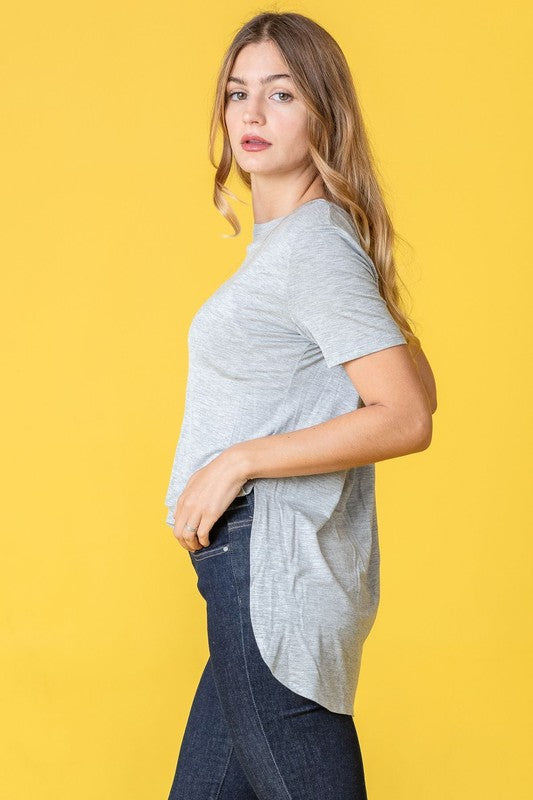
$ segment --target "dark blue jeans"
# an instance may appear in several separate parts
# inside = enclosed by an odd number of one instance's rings
[[[367,800],[364,773],[358,738],[352,716],[333,712],[288,688],[275,678],[259,652],[251,625],[249,606],[249,542],[254,504],[253,489],[247,496],[237,496],[211,529],[209,545],[189,554],[198,578],[197,587],[206,602],[209,657],[202,674],[191,707],[168,800]]]

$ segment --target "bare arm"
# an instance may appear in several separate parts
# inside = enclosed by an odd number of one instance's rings
[[[227,466],[244,480],[259,477],[285,477],[338,471],[423,450],[429,446],[432,436],[432,410],[429,396],[421,377],[418,365],[412,357],[406,344],[387,348],[347,362],[343,365],[365,406],[310,427],[244,441],[230,447],[222,454],[227,460]]]
[[[417,348],[416,345],[410,349],[411,354],[415,362],[416,367],[429,399],[430,407],[432,415],[436,410],[437,406],[436,387],[435,379],[430,365],[425,354],[424,353],[421,348],[416,352]]]

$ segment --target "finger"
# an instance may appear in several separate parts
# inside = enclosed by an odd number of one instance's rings
[[[196,534],[198,540],[202,546],[208,546],[210,543],[209,534],[213,525],[215,521],[215,518],[207,514],[203,514]]]
[[[197,522],[191,522],[191,517],[182,511],[176,514],[174,530],[174,535],[182,546],[186,549],[193,552],[197,550],[201,547],[197,537],[197,531],[200,523],[199,519]],[[197,529],[195,530],[188,530],[186,526],[187,525],[191,528]]]
[[[201,548],[202,546],[199,542],[197,537],[195,533],[184,530],[181,536],[176,537],[182,546],[186,549],[193,552]]]

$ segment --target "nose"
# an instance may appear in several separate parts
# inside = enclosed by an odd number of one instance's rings
[[[243,123],[248,124],[252,122],[264,123],[265,119],[265,115],[261,108],[261,105],[259,101],[248,98],[243,105],[242,116]]]

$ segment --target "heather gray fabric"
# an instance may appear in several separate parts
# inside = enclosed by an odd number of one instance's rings
[[[166,522],[173,527],[175,504],[190,476],[235,442],[308,427],[364,405],[341,364],[347,361],[406,341],[379,293],[375,266],[362,248],[350,216],[336,204],[321,198],[306,202],[288,215],[255,225],[244,263],[199,308],[188,331],[189,365],[184,416],[165,502],[169,509]],[[250,610],[253,629],[261,655],[276,678],[286,686],[336,712],[352,715],[364,641],[374,622],[379,600],[379,557],[373,464],[332,473],[280,478],[256,478],[243,484],[246,493],[254,486],[255,505],[250,544]]]

